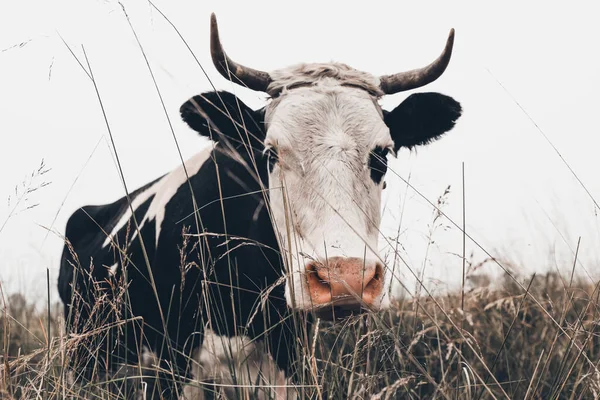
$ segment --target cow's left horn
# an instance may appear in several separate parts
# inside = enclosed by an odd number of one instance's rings
[[[442,53],[437,59],[427,66],[422,68],[408,71],[391,75],[380,76],[380,87],[385,94],[392,94],[420,87],[432,82],[442,75],[449,63],[451,57],[454,39],[454,29],[451,29],[444,49]]]
[[[251,89],[258,91],[266,92],[269,85],[272,81],[270,75],[266,72],[253,69],[237,63],[230,59],[225,52],[220,41],[216,16],[213,12],[211,18],[211,35],[210,42],[211,54],[214,65],[222,76],[237,83],[241,83]]]

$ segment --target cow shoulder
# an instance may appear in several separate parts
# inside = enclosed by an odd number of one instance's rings
[[[97,237],[105,240],[106,236],[117,223],[121,216],[128,212],[129,206],[127,195],[111,203],[102,205],[90,205],[84,206],[76,210],[67,221],[65,232],[66,239],[70,242],[73,247],[77,247],[82,241],[91,237]],[[161,177],[141,187],[133,192],[129,196],[129,200],[133,201],[137,196],[163,177]]]
[[[126,195],[112,203],[101,205],[86,205],[76,210],[68,219],[65,230],[65,243],[61,259],[58,287],[62,299],[68,301],[71,293],[70,285],[73,278],[73,267],[76,265],[83,268],[88,268],[92,259],[101,262],[106,254],[103,243],[122,216],[128,212],[130,206]],[[138,195],[154,184],[156,180],[130,193],[129,199],[133,201]]]

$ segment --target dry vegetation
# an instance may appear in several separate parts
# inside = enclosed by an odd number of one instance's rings
[[[596,287],[582,282],[570,284],[555,273],[524,280],[525,291],[509,277],[495,290],[485,287],[476,288],[465,294],[462,312],[462,295],[458,294],[401,301],[388,311],[367,316],[353,317],[335,325],[319,321],[303,340],[303,356],[298,367],[298,398],[364,399],[415,398],[512,398],[570,399],[597,398],[600,394],[598,292]],[[57,308],[52,309],[50,325],[52,337],[48,342],[47,310],[37,310],[21,295],[11,295],[6,300],[0,326],[2,341],[2,398],[125,398],[124,382],[141,397],[141,377],[150,378],[155,371],[144,370],[139,366],[131,366],[127,371],[80,385],[72,385],[65,364],[75,347],[94,343],[93,336],[105,334],[101,328],[89,333],[89,337],[65,337]],[[238,390],[238,398],[256,398]]]
[[[556,274],[524,278],[519,284],[509,275],[493,288],[477,287],[464,294],[459,292],[433,297],[422,294],[416,299],[399,300],[389,311],[353,317],[334,324],[317,321],[308,333],[298,326],[301,356],[293,389],[301,399],[392,399],[396,398],[527,399],[575,399],[600,398],[599,292],[597,285],[586,281],[572,282]],[[73,362],[94,369],[104,361],[96,357],[98,350],[94,343],[102,343],[112,329],[126,321],[107,326],[106,309],[120,310],[119,306],[112,307],[108,296],[103,297],[108,304],[88,305],[92,313],[86,333],[66,336],[61,306],[57,304],[37,308],[24,295],[14,294],[0,298],[0,399],[84,399],[150,398],[152,394],[152,379],[158,372],[182,379],[173,372],[129,364],[109,377],[97,373],[95,381],[71,383],[77,371],[66,367]],[[16,190],[9,218],[19,211],[35,207],[26,200],[39,186],[28,183],[20,190]],[[221,398],[223,392],[232,393],[228,388],[205,385],[206,398]],[[246,399],[258,397],[250,389],[235,388],[236,397]],[[90,357],[85,360],[72,360],[83,345]],[[32,179],[48,172],[43,163]],[[112,297],[121,300],[124,292]],[[433,226],[441,214],[435,214]]]

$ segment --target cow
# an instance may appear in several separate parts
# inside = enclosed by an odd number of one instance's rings
[[[455,31],[451,30],[441,55],[427,67],[378,77],[339,63],[300,64],[268,73],[250,68],[229,59],[220,41],[216,17],[211,15],[210,52],[217,71],[231,81],[270,96],[264,108],[253,110],[232,93],[214,90],[190,98],[179,109],[186,125],[211,141],[211,145],[171,172],[109,204],[83,207],[74,212],[67,222],[58,286],[69,331],[84,342],[71,356],[72,371],[80,378],[91,378],[94,373],[114,371],[120,365],[150,362],[169,374],[160,388],[164,397],[180,395],[202,398],[201,389],[181,389],[183,382],[218,380],[209,369],[229,353],[229,361],[251,349],[256,352],[255,374],[265,376],[267,369],[277,382],[289,382],[299,358],[298,324],[310,324],[313,317],[334,320],[365,311],[377,311],[389,306],[392,274],[377,252],[382,198],[389,155],[435,141],[453,128],[463,109],[455,99],[439,93],[413,93],[391,111],[383,110],[378,101],[384,96],[421,87],[440,77],[450,61]],[[286,392],[279,390],[275,397],[283,398]]]

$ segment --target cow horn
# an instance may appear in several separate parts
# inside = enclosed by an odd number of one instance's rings
[[[451,29],[444,49],[442,53],[437,59],[427,66],[422,68],[380,77],[380,87],[385,94],[392,94],[420,87],[432,82],[442,75],[449,63],[451,57],[454,40],[455,30]]]
[[[237,63],[230,59],[225,52],[220,41],[216,16],[213,12],[211,18],[211,33],[210,44],[212,60],[216,68],[222,76],[237,83],[241,83],[251,89],[258,91],[266,92],[269,85],[272,81],[270,75],[266,72],[253,69]],[[233,77],[237,78],[234,81]]]

